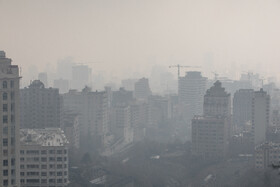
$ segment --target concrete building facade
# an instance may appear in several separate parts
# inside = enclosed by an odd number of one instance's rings
[[[7,59],[4,51],[0,51],[0,91],[1,93],[0,102],[2,106],[0,108],[1,113],[0,118],[0,141],[0,186],[7,187],[20,187],[19,154],[19,127],[20,122],[19,119],[19,82],[20,78],[19,73],[19,69],[17,65],[11,65],[12,60],[8,58]]]
[[[39,80],[35,80],[30,84],[28,88],[26,87],[20,90],[20,99],[21,103],[20,107],[20,118],[21,128],[39,128],[56,127],[60,127],[61,119],[61,107],[62,103],[61,98],[59,94],[59,90],[52,88],[45,88],[43,83]]]
[[[270,97],[266,92],[261,89],[259,90],[261,91],[255,91],[254,94],[252,105],[252,131],[254,135],[254,141],[255,145],[261,144],[262,143],[266,141],[266,137],[267,129],[269,125],[270,117]]]
[[[21,187],[63,187],[67,186],[69,182],[68,165],[68,142],[62,130],[58,128],[50,128],[46,129],[21,129],[20,136],[20,179]]]
[[[178,81],[178,95],[179,103],[181,107],[182,117],[184,118],[188,125],[192,124],[191,123],[191,119],[195,116],[193,115],[202,115],[203,111],[203,97],[205,93],[206,88],[206,84],[207,78],[203,77],[202,78],[201,72],[191,71],[192,72],[187,72],[185,76],[184,77],[180,77]]]

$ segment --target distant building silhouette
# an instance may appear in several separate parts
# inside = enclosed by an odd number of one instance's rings
[[[43,83],[46,88],[48,87],[48,77],[46,72],[42,72],[38,74],[38,80],[39,80]]]
[[[261,144],[262,143],[266,141],[266,135],[267,129],[269,125],[270,113],[270,97],[267,93],[262,90],[264,89],[260,89],[260,91],[255,91],[254,94],[252,105],[252,129],[254,136],[254,141],[255,145]]]
[[[59,89],[59,93],[64,94],[62,93],[67,93],[69,90],[69,81],[65,79],[58,79],[54,80],[54,86],[52,87],[57,88]]]
[[[247,122],[251,122],[252,118],[252,105],[254,93],[254,90],[252,89],[241,89],[236,92],[235,92],[233,100],[233,122],[237,127],[238,128],[243,129],[243,128]]]
[[[191,71],[190,72],[186,72],[186,74],[184,77],[180,77],[179,79],[178,94],[179,99],[179,103],[181,107],[183,117],[189,126],[191,124],[191,120],[194,116],[195,115],[202,115],[203,111],[203,97],[205,93],[206,88],[206,84],[207,78],[203,77],[202,78],[201,72]]]
[[[134,91],[135,98],[140,99],[142,99],[147,100],[148,98],[151,94],[151,92],[149,84],[149,80],[146,78],[141,78],[143,79],[139,79],[135,84]]]
[[[29,85],[30,86],[20,90],[20,99],[21,103],[20,107],[21,109],[20,111],[21,117],[20,119],[22,128],[39,128],[56,127],[60,127],[60,124],[62,101],[60,97],[58,89],[52,88],[45,88],[44,84],[39,80],[35,80]]]

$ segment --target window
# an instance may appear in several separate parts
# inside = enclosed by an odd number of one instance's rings
[[[14,92],[11,92],[11,100],[14,100]]]
[[[6,186],[8,185],[8,180],[3,180],[3,185]]]
[[[47,165],[41,165],[41,169],[47,169]]]
[[[20,176],[24,176],[26,174],[24,172],[20,172]]]
[[[8,127],[3,127],[3,134],[6,135],[8,134]]]
[[[9,139],[5,138],[3,140],[3,146],[8,146],[8,140]]]
[[[24,155],[24,150],[20,150],[20,154],[23,155]]]
[[[7,104],[3,104],[3,112],[8,112],[8,105]]]
[[[10,87],[13,88],[14,88],[14,81],[12,79],[10,82]]]
[[[8,98],[8,95],[5,91],[3,94],[3,99],[5,102]]]
[[[8,170],[3,170],[3,176],[8,176]]]
[[[47,160],[47,158],[46,157],[42,157],[41,160],[42,162],[46,162]]]
[[[41,176],[47,176],[47,172],[41,172]]]
[[[3,115],[3,123],[8,123],[8,116],[7,115]]]
[[[47,154],[47,151],[46,150],[42,150],[41,153],[42,154]]]
[[[7,88],[7,81],[3,81],[2,86],[3,88]]]
[[[8,160],[3,160],[3,166],[8,166]]]

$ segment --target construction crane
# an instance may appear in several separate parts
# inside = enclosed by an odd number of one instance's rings
[[[178,70],[178,79],[179,81],[180,73],[180,68],[202,68],[199,66],[183,66],[178,64],[176,65],[170,65],[169,68],[177,68]]]

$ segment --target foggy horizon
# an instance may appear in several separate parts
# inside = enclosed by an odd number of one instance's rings
[[[186,70],[201,70],[206,77],[213,77],[212,71],[233,79],[239,79],[241,73],[250,71],[261,74],[261,76],[275,76],[279,78],[277,71],[280,67],[280,54],[278,50],[280,43],[278,35],[280,30],[280,24],[278,20],[280,16],[280,2],[275,0],[267,1],[255,1],[251,0],[245,1],[217,1],[194,0],[184,1],[131,1],[127,0],[119,1],[75,1],[71,0],[53,1],[10,1],[0,0],[0,21],[1,25],[0,36],[0,49],[5,50],[22,69],[24,78],[32,79],[29,75],[28,71],[36,66],[38,72],[55,72],[57,62],[70,56],[78,63],[99,62],[99,63],[88,64],[92,69],[92,73],[106,72],[108,81],[115,78],[120,79],[133,77],[136,72],[140,76],[149,77],[153,66],[162,66],[176,77],[176,69],[168,69],[169,65],[179,64],[192,66],[199,65],[202,69],[185,69],[180,72],[182,76]]]

